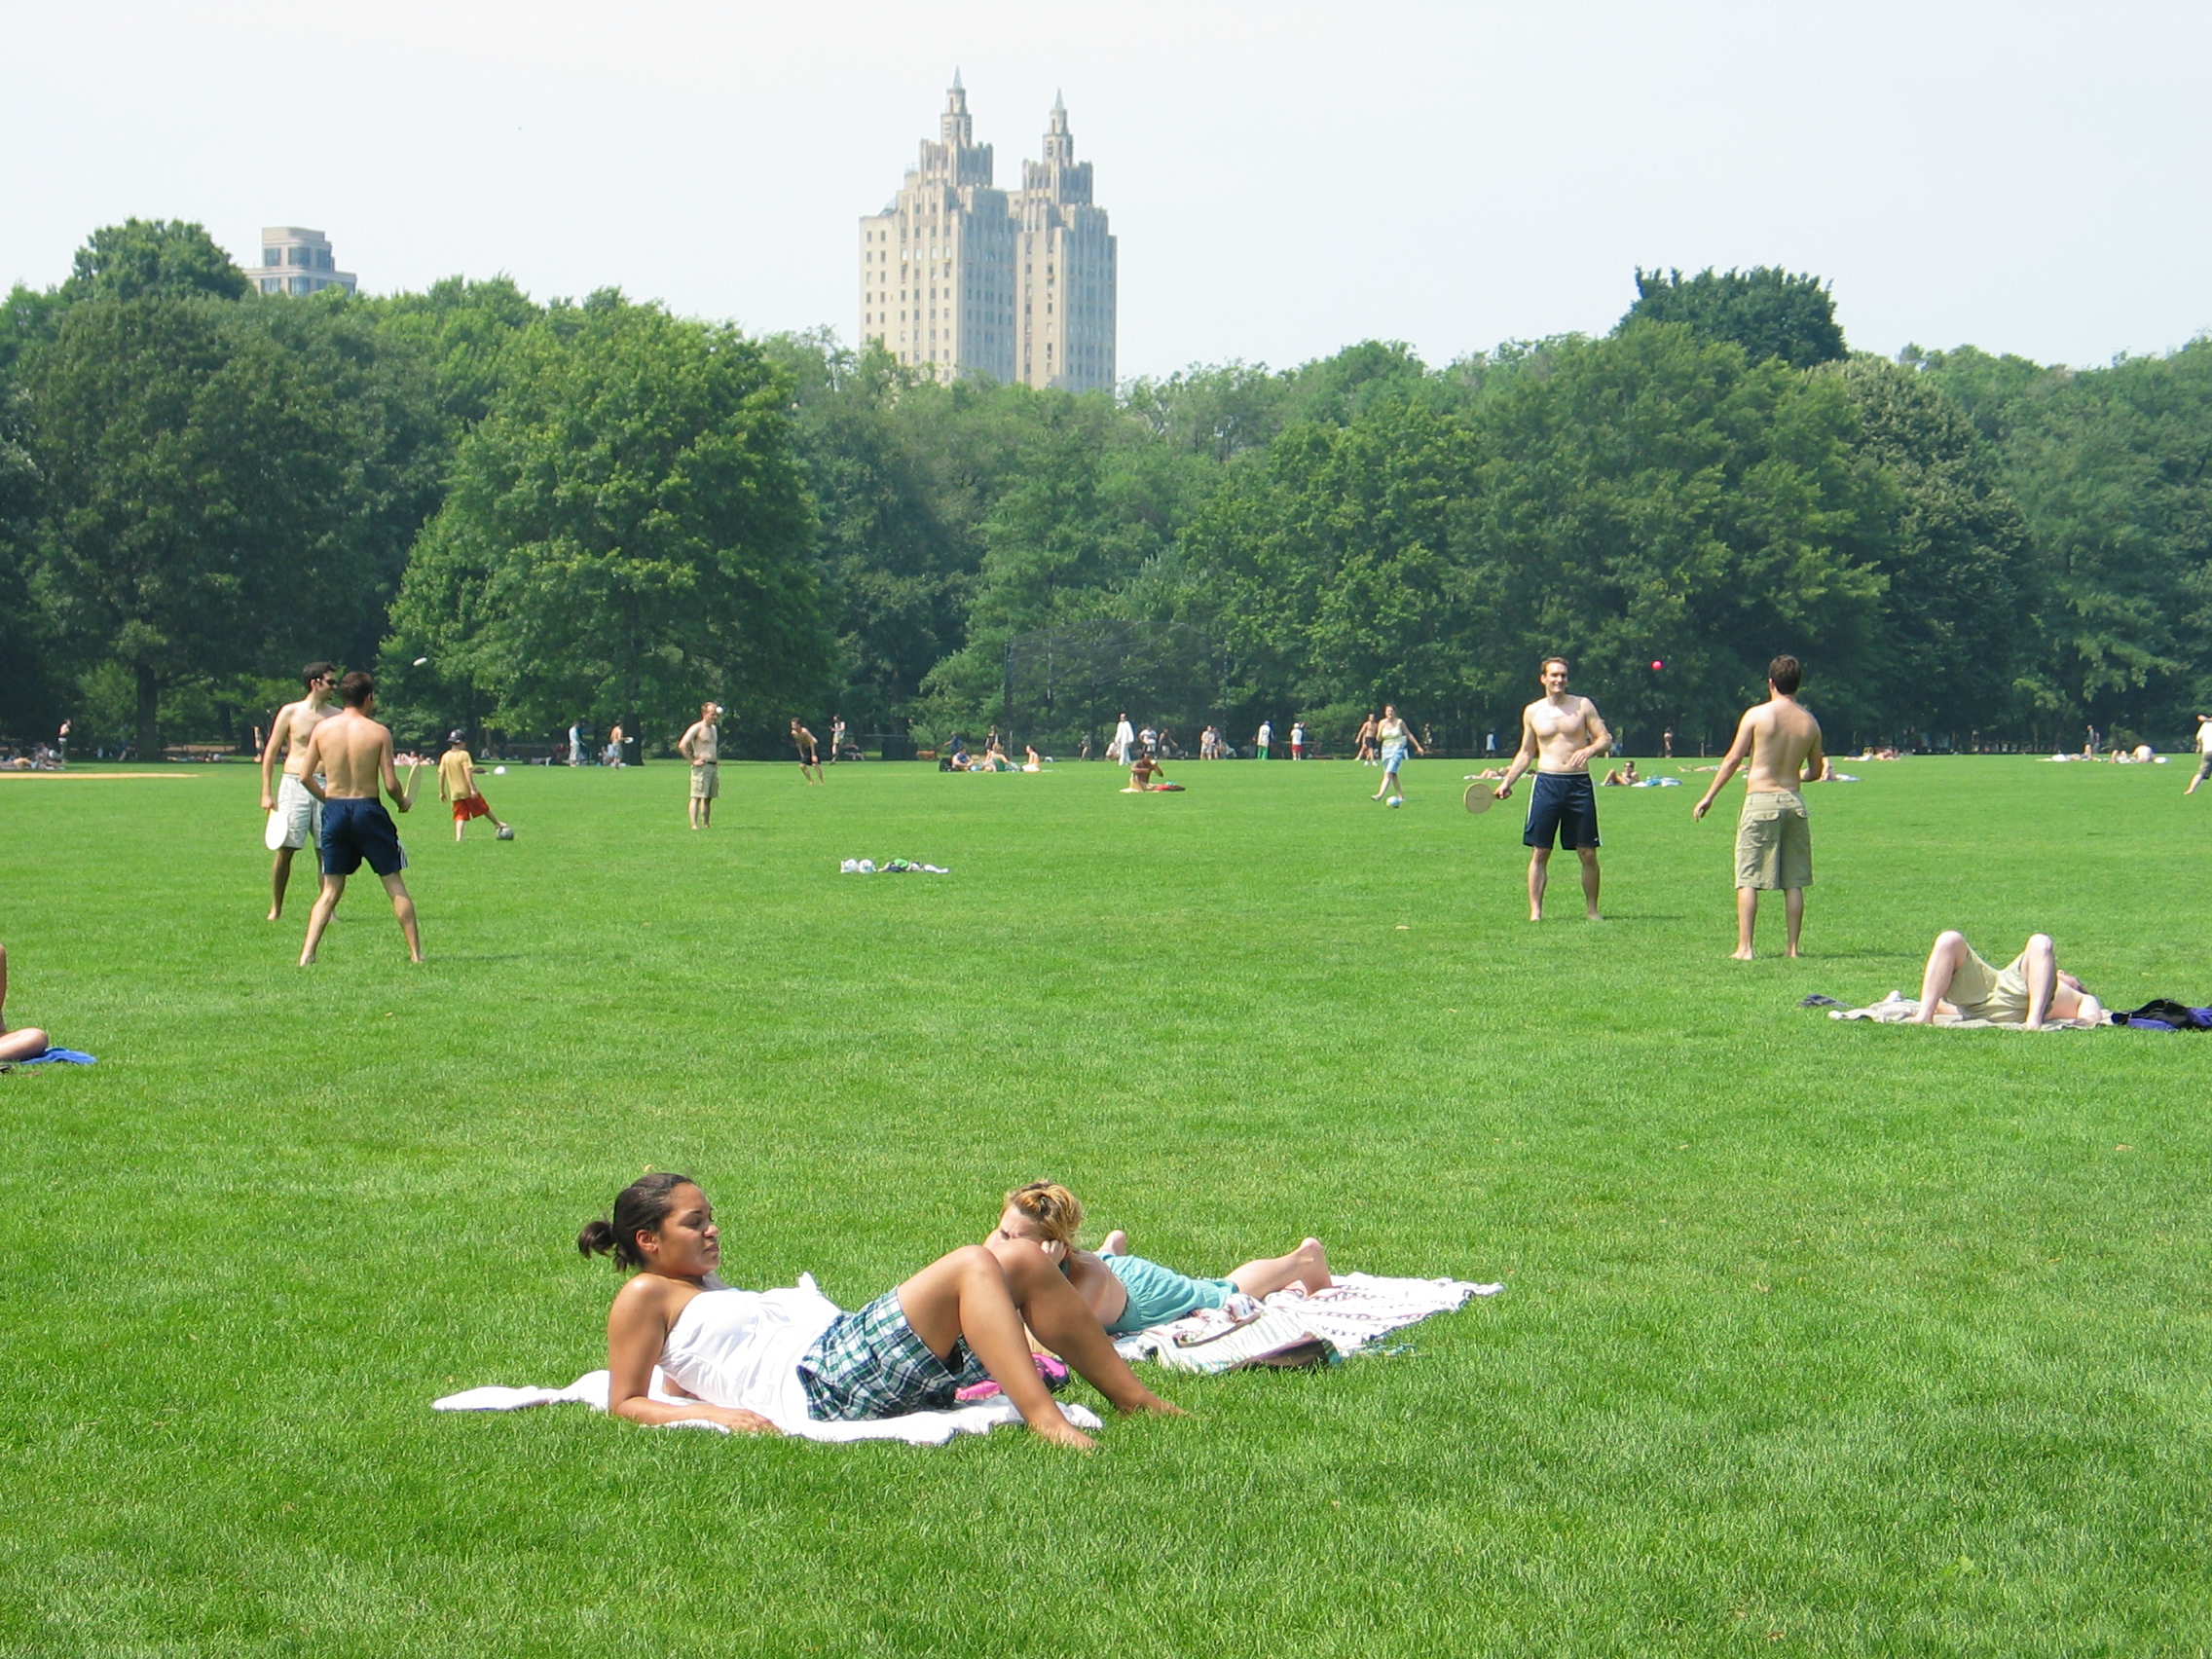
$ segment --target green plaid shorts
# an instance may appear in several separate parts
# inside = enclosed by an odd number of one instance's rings
[[[808,1401],[808,1416],[818,1420],[851,1420],[882,1419],[919,1411],[953,1409],[958,1388],[988,1381],[988,1373],[963,1341],[956,1341],[948,1358],[940,1361],[910,1327],[894,1288],[857,1311],[841,1312],[804,1355],[796,1368]]]

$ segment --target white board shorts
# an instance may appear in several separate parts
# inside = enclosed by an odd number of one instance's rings
[[[299,779],[287,774],[280,779],[275,809],[269,815],[265,831],[265,846],[272,852],[288,848],[295,850],[319,843],[321,805]]]

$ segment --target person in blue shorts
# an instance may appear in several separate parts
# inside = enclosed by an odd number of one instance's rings
[[[1375,726],[1375,735],[1381,746],[1384,775],[1382,785],[1372,798],[1382,801],[1395,796],[1403,801],[1400,770],[1410,748],[1416,752],[1426,754],[1406,723],[1397,714],[1394,705],[1385,705],[1382,718]]]
[[[1038,1180],[1008,1194],[998,1226],[986,1241],[990,1246],[1016,1240],[1034,1241],[1060,1267],[1110,1335],[1123,1335],[1165,1323],[1200,1309],[1221,1308],[1232,1293],[1261,1298],[1299,1282],[1309,1291],[1327,1289],[1333,1284],[1322,1244],[1310,1236],[1285,1257],[1245,1262],[1225,1278],[1197,1278],[1127,1252],[1126,1233],[1115,1229],[1097,1253],[1080,1249],[1076,1242],[1085,1211],[1071,1191],[1059,1184]]]
[[[1591,699],[1567,692],[1568,664],[1558,656],[1544,658],[1539,674],[1546,695],[1524,708],[1521,747],[1493,793],[1497,800],[1509,799],[1513,785],[1532,763],[1535,768],[1523,842],[1532,851],[1527,882],[1530,922],[1541,922],[1549,860],[1555,844],[1573,848],[1580,860],[1587,920],[1600,920],[1599,824],[1588,762],[1611,751],[1612,737]]]
[[[311,966],[350,876],[366,861],[386,887],[414,963],[424,961],[415,905],[401,876],[407,863],[393,824],[379,797],[380,784],[403,814],[412,808],[412,789],[403,790],[397,777],[389,729],[374,719],[375,682],[367,673],[348,673],[340,682],[341,713],[316,725],[309,741],[303,783],[323,805],[321,836],[322,890],[312,912],[299,965]]]

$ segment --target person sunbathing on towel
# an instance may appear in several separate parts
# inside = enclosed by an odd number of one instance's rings
[[[616,1294],[608,1318],[609,1412],[645,1424],[703,1419],[749,1433],[777,1432],[773,1419],[857,1420],[953,1408],[958,1389],[994,1379],[1034,1433],[1055,1444],[1088,1451],[1096,1444],[1065,1419],[1031,1359],[1023,1326],[1035,1331],[1119,1411],[1183,1415],[1147,1389],[1119,1356],[1082,1297],[1036,1243],[956,1249],[857,1311],[846,1312],[806,1287],[755,1292],[726,1287],[715,1273],[720,1263],[719,1234],[707,1197],[689,1177],[657,1171],[631,1184],[615,1198],[611,1220],[591,1220],[576,1238],[582,1254],[608,1253],[636,1274]],[[693,1403],[655,1402],[648,1393],[654,1366]]]
[[[2040,1030],[2047,1019],[2100,1021],[2105,1014],[2099,999],[2085,991],[2079,977],[2056,967],[2053,940],[2046,934],[2031,935],[2022,952],[2002,971],[1994,968],[1977,954],[1958,931],[1938,934],[1925,967],[1919,1010],[1911,1022],[1932,1023],[1939,1012]]]
[[[1181,791],[1183,787],[1168,782],[1155,758],[1148,753],[1140,751],[1130,765],[1130,783],[1123,793],[1166,792]]]
[[[0,1064],[34,1058],[46,1052],[50,1045],[48,1032],[37,1028],[23,1028],[10,1033],[5,1023],[4,1011],[7,987],[7,959],[4,945],[0,945]]]
[[[1155,1262],[1128,1254],[1126,1235],[1118,1229],[1108,1235],[1101,1253],[1081,1250],[1076,1243],[1084,1213],[1080,1201],[1062,1185],[1038,1180],[1007,1194],[998,1226],[984,1242],[992,1250],[1033,1244],[1058,1265],[1108,1335],[1123,1335],[1180,1318],[1200,1309],[1219,1309],[1233,1292],[1260,1299],[1300,1281],[1310,1291],[1326,1290],[1333,1284],[1322,1244],[1310,1236],[1285,1257],[1245,1262],[1223,1279],[1193,1278]]]

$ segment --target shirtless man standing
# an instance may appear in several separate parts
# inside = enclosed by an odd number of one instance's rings
[[[416,908],[401,876],[406,861],[393,825],[378,796],[379,784],[403,814],[412,808],[412,791],[403,791],[396,775],[390,730],[373,719],[376,686],[370,675],[358,671],[345,675],[338,687],[343,710],[317,726],[309,744],[305,783],[324,807],[321,849],[322,890],[313,909],[299,965],[313,966],[320,940],[342,897],[347,881],[365,858],[387,891],[414,963],[423,962]]]
[[[302,782],[309,741],[315,727],[334,713],[330,706],[338,681],[338,670],[328,662],[315,662],[301,670],[307,695],[301,700],[283,706],[275,717],[261,758],[262,780],[261,808],[266,815],[265,845],[273,851],[271,922],[280,918],[295,851],[319,842],[320,815],[318,802]],[[273,776],[279,748],[284,750],[281,782]]]
[[[1580,860],[1587,920],[1599,921],[1600,869],[1598,822],[1588,761],[1610,752],[1613,738],[1592,701],[1567,691],[1568,666],[1564,657],[1546,657],[1539,670],[1546,696],[1525,707],[1520,747],[1493,794],[1497,800],[1508,799],[1515,781],[1533,763],[1536,767],[1523,841],[1532,852],[1527,879],[1530,921],[1541,921],[1549,859],[1556,843],[1573,847]]]
[[[1768,668],[1768,700],[1745,712],[1732,744],[1703,798],[1693,807],[1693,822],[1702,820],[1718,793],[1750,754],[1747,792],[1739,823],[1736,847],[1739,941],[1733,959],[1752,961],[1754,928],[1760,890],[1785,890],[1788,956],[1797,958],[1805,889],[1812,882],[1809,821],[1798,786],[1824,776],[1822,734],[1817,719],[1794,699],[1801,683],[1801,664],[1791,655],[1774,657]]]
[[[791,722],[791,738],[797,753],[803,781],[818,784],[824,782],[817,741],[813,733],[794,718]]]
[[[710,827],[714,800],[719,796],[719,716],[722,712],[719,705],[710,701],[702,704],[700,718],[682,735],[678,744],[679,752],[689,761],[691,769],[689,822],[694,830]]]

